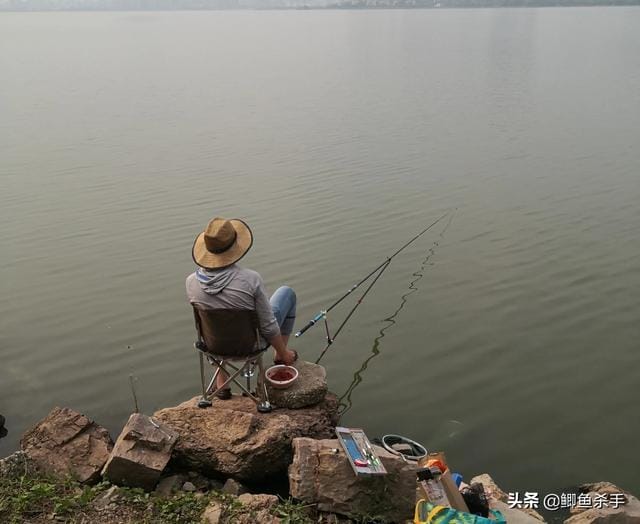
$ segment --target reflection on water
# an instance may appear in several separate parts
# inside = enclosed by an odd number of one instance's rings
[[[430,445],[434,447],[431,449],[447,449],[451,444],[454,439],[461,438],[466,428],[464,424],[460,421],[451,419],[443,422],[437,427],[429,437]]]

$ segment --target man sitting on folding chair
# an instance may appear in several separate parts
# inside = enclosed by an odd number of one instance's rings
[[[235,265],[251,248],[253,241],[252,232],[246,223],[238,219],[226,219],[217,217],[210,221],[204,231],[196,237],[192,251],[193,260],[200,267],[186,279],[186,288],[189,302],[212,309],[243,310],[253,310],[257,313],[259,334],[265,340],[275,349],[274,363],[290,365],[298,359],[297,352],[286,347],[294,325],[296,308],[296,295],[290,287],[282,286],[268,300],[262,278],[257,272]],[[216,379],[216,396],[224,400],[231,398],[231,389],[225,383],[229,377],[223,372],[218,372]],[[268,345],[258,340],[262,348]]]

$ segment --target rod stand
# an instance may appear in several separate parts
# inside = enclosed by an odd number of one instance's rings
[[[327,344],[328,346],[332,344],[333,343],[333,339],[330,332],[328,324],[327,316],[326,315],[326,310],[323,315],[325,328]]]

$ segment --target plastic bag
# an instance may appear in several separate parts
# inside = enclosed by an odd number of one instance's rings
[[[464,512],[440,505],[435,505],[421,498],[416,505],[414,521],[415,524],[506,524],[506,520],[500,511],[494,510],[490,510],[490,516],[494,518],[488,518]]]

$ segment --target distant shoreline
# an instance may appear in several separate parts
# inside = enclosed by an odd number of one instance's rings
[[[133,8],[129,9],[123,8],[77,8],[25,9],[0,8],[0,13],[31,13],[66,12],[185,12],[232,11],[236,12],[241,11],[364,11],[368,10],[372,11],[433,10],[452,10],[467,9],[471,10],[496,9],[529,9],[552,8],[616,7],[640,7],[640,0],[635,0],[631,2],[564,4],[560,3],[532,5],[485,5],[481,6],[467,5],[445,6],[402,6],[360,7],[356,6],[342,7],[287,7],[259,8],[255,7],[221,8],[205,8],[201,7],[195,8],[183,7],[168,9],[169,8],[147,9]]]

